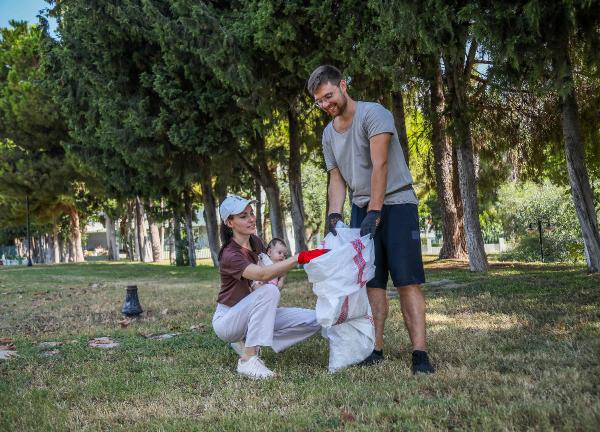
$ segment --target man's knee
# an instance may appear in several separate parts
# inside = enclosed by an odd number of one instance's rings
[[[404,298],[408,298],[414,296],[422,297],[423,295],[422,291],[421,286],[420,284],[411,284],[409,285],[400,286],[396,287],[396,288],[401,299]]]

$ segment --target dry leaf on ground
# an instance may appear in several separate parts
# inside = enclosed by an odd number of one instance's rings
[[[177,336],[181,334],[182,333],[166,333],[164,334],[152,334],[142,335],[145,337],[149,339],[157,340],[161,340],[170,339]]]
[[[1,338],[0,340],[3,344],[4,345],[0,345],[0,360],[6,360],[10,358],[10,357],[14,357],[19,356],[17,355],[15,345],[11,342],[13,342],[13,338]]]
[[[14,339],[9,337],[3,337],[1,338],[0,339],[0,344],[9,344],[14,342]]]
[[[121,328],[126,328],[135,320],[127,318],[119,321],[118,320],[118,324],[119,324]]]
[[[16,351],[12,350],[0,350],[0,360],[6,360],[12,357],[17,357],[18,355]]]
[[[89,347],[98,348],[102,348],[104,349],[118,347],[119,343],[108,337],[99,337],[101,338],[96,338],[90,341],[89,341],[88,345]]]

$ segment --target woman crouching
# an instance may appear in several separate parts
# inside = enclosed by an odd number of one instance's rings
[[[255,379],[268,379],[275,375],[263,362],[259,356],[259,347],[271,347],[275,352],[279,352],[315,334],[320,328],[313,310],[298,308],[279,308],[280,292],[278,287],[271,283],[262,284],[253,290],[252,281],[270,281],[285,274],[297,264],[299,256],[294,256],[265,267],[258,265],[258,254],[266,252],[262,240],[256,234],[256,219],[251,204],[255,201],[250,201],[237,196],[228,196],[220,206],[222,248],[219,253],[221,288],[218,296],[216,310],[212,321],[214,330],[219,338],[230,343],[240,356],[237,366],[237,373]]]

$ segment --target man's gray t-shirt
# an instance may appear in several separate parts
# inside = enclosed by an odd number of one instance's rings
[[[390,133],[391,137],[388,153],[388,171],[386,191],[384,201],[385,205],[413,203],[418,205],[418,200],[413,189],[405,190],[399,190],[413,182],[411,174],[407,166],[395,126],[392,113],[378,103],[364,102],[358,101],[351,126],[341,134],[333,128],[333,121],[328,124],[323,133],[322,143],[325,160],[328,172],[337,167],[352,193],[352,202],[360,207],[366,206],[370,200],[371,190],[371,176],[373,167],[370,155],[370,138],[381,133]]]

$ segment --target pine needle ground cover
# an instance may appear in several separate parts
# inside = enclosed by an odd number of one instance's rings
[[[271,382],[253,382],[235,375],[236,354],[213,334],[210,323],[218,287],[218,273],[207,265],[194,268],[177,268],[166,265],[115,263],[0,268],[0,338],[11,338],[18,356],[0,362],[0,430],[131,430],[267,430],[598,430],[600,426],[600,277],[586,275],[582,267],[550,265],[493,264],[489,274],[470,274],[463,263],[429,261],[427,266],[428,330],[430,350],[437,372],[434,376],[411,376],[409,368],[410,350],[397,299],[392,299],[386,334],[386,362],[372,368],[350,368],[334,375],[327,374],[328,343],[318,335],[280,354],[263,349],[263,358],[280,376]],[[301,269],[291,273],[281,304],[314,307],[315,299]],[[137,284],[144,315],[127,325],[120,313],[127,285]],[[120,344],[112,349],[90,348],[89,340],[106,336]],[[169,339],[151,339],[148,334],[180,333]],[[62,342],[48,351],[40,342]]]

